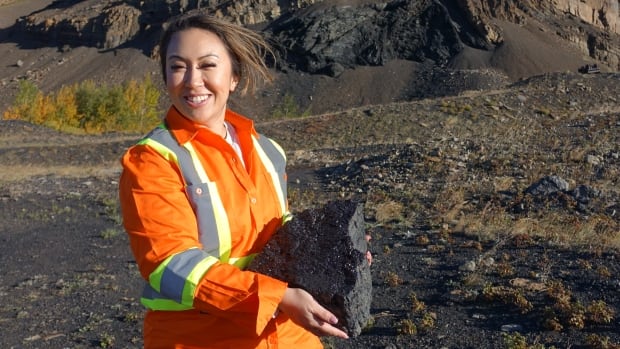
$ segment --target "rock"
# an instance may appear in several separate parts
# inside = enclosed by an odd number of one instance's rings
[[[589,155],[586,156],[586,162],[591,165],[599,165],[601,162],[601,158],[598,156],[589,154]]]
[[[281,46],[286,48],[285,57],[295,68],[311,73],[323,73],[337,77],[340,67],[349,68],[359,65],[378,66],[395,59],[403,59],[421,62],[428,59],[437,62],[445,62],[458,53],[464,45],[447,10],[436,1],[406,2],[393,2],[381,8],[374,4],[316,6],[306,11],[295,12],[289,17],[272,24],[269,29]],[[424,23],[436,23],[437,27],[427,28]],[[341,66],[333,66],[336,62]]]
[[[345,329],[351,337],[359,335],[370,319],[370,306],[372,299],[372,283],[370,269],[366,259],[367,243],[365,239],[365,224],[363,214],[363,204],[347,200],[330,202],[321,208],[305,210],[296,215],[275,234],[247,269],[288,282],[289,286],[302,288],[309,292],[317,301],[336,315],[339,319],[339,327]]]
[[[525,190],[525,193],[534,196],[547,196],[554,193],[561,192],[566,192],[569,188],[568,182],[560,177],[556,176],[547,176],[533,184]]]
[[[522,326],[518,324],[506,324],[501,326],[501,331],[504,332],[519,332],[523,330],[523,326]]]
[[[572,197],[574,198],[577,203],[577,207],[579,211],[586,212],[587,210],[587,206],[592,200],[601,196],[601,192],[596,189],[586,185],[578,185],[571,193]]]
[[[461,271],[472,272],[476,270],[476,263],[473,261],[469,261],[463,264],[464,265],[459,266],[459,270]]]

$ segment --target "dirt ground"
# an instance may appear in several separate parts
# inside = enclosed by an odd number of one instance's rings
[[[291,207],[299,210],[332,200],[353,197],[366,201],[366,213],[374,257],[372,314],[375,322],[360,336],[347,341],[324,339],[327,348],[525,348],[517,344],[540,348],[616,348],[620,343],[620,323],[616,312],[620,309],[620,245],[619,140],[620,114],[614,97],[620,88],[620,75],[588,77],[574,75],[548,76],[513,89],[452,98],[369,107],[302,119],[259,123],[257,127],[279,140],[288,152]],[[0,161],[3,173],[11,172],[20,179],[5,177],[0,186],[0,264],[0,323],[2,348],[141,348],[141,322],[143,311],[138,300],[141,283],[122,228],[117,200],[118,157],[139,135],[69,136],[18,121],[0,122]],[[585,183],[603,193],[589,202],[586,211],[550,203],[521,212],[513,210],[519,191],[551,171],[567,179],[572,187]],[[600,158],[598,165],[589,164],[583,157],[585,151]],[[590,224],[598,222],[590,231],[573,228]],[[305,141],[293,136],[302,133],[309,135]],[[549,217],[556,217],[552,225],[545,225]]]
[[[400,73],[415,77],[416,63],[395,62],[385,67],[363,68],[345,73],[340,80],[299,74],[265,95],[313,89],[312,100],[326,109],[305,119],[268,121],[258,119],[257,128],[279,141],[288,152],[291,208],[299,210],[331,200],[353,197],[366,201],[368,228],[373,237],[373,323],[361,336],[346,341],[325,339],[326,348],[367,348],[620,348],[620,212],[620,108],[620,75],[614,74],[583,75],[572,73],[545,74],[504,89],[468,92],[460,96],[393,103]],[[75,137],[17,121],[0,121],[0,348],[140,348],[143,309],[139,303],[141,282],[122,227],[116,192],[120,154],[141,135],[117,134]],[[136,50],[102,53],[86,47],[63,53],[52,47],[29,49],[10,39],[5,29],[18,14],[28,13],[51,1],[22,0],[0,7],[0,67],[3,90],[0,109],[7,107],[16,88],[14,79],[30,71],[47,90],[84,77],[115,80],[132,73],[157,72],[157,66]],[[522,191],[541,177],[558,174],[574,188],[582,184],[600,191],[581,212],[569,200],[536,206],[523,200]],[[270,98],[258,98],[249,104],[237,103],[242,112],[266,109]],[[568,66],[579,62],[580,56],[558,54]],[[482,64],[474,53],[462,62]],[[506,67],[514,55],[506,51]],[[20,67],[15,63],[21,58],[27,65]],[[537,49],[532,40],[527,49]]]

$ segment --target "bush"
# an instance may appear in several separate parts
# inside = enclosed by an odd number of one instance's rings
[[[310,113],[309,108],[304,111],[302,111],[300,106],[296,103],[295,97],[287,93],[283,98],[281,105],[277,106],[272,112],[272,118],[277,119],[288,119],[308,116]]]
[[[19,90],[13,105],[3,115],[4,120],[21,120],[53,128],[61,131],[95,133],[118,131],[144,132],[150,129],[159,122],[159,91],[147,74],[143,81],[131,80],[121,85],[113,86],[97,86],[94,81],[88,80],[69,86],[63,86],[58,92],[45,96],[32,82],[24,80],[20,82]]]

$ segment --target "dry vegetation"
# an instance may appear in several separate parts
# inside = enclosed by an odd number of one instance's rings
[[[368,230],[372,236],[374,299],[372,309],[373,321],[362,335],[348,341],[325,339],[326,348],[620,348],[620,254],[620,110],[617,99],[620,91],[620,74],[591,75],[555,74],[533,78],[503,91],[469,93],[463,96],[367,107],[297,119],[258,122],[257,129],[278,140],[289,153],[290,201],[294,211],[350,197],[365,202]],[[6,251],[0,251],[0,263],[15,267],[0,277],[0,298],[0,319],[5,347],[27,348],[50,347],[140,347],[141,309],[136,299],[140,283],[122,232],[115,193],[119,155],[138,135],[69,136],[16,122],[3,122],[0,134],[0,161],[3,175],[0,189],[2,220],[7,223],[0,231]],[[584,205],[565,191],[541,198],[524,193],[528,187],[550,174],[566,179],[571,190],[582,185],[597,191]],[[24,136],[24,144],[15,143],[16,135]],[[28,264],[22,254],[36,257]],[[92,168],[92,172],[74,170]]]

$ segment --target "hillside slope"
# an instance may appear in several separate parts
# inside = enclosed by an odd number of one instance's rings
[[[525,2],[518,7],[506,5],[492,17],[493,8],[486,8],[482,0],[458,2],[461,8],[424,1],[417,5],[397,1],[389,4],[395,9],[381,9],[371,2],[356,0],[326,0],[287,15],[269,25],[261,24],[267,34],[281,44],[303,42],[317,36],[329,44],[320,51],[306,51],[293,45],[274,72],[277,78],[275,85],[267,88],[257,96],[236,99],[235,108],[256,118],[266,118],[288,98],[293,97],[300,110],[307,110],[312,114],[341,110],[352,107],[410,100],[446,94],[455,95],[466,89],[477,90],[500,88],[509,82],[548,72],[577,71],[578,67],[605,55],[609,67],[602,60],[598,62],[604,71],[616,71],[615,50],[604,48],[617,41],[618,35],[596,26],[598,22],[589,23],[574,14]],[[63,85],[75,83],[88,79],[107,84],[117,84],[131,78],[140,79],[151,73],[156,81],[160,81],[158,64],[151,59],[155,32],[138,32],[136,38],[119,46],[104,49],[90,42],[81,45],[62,41],[63,36],[80,37],[71,26],[86,21],[102,22],[97,16],[115,11],[103,11],[110,3],[87,0],[74,2],[16,0],[1,6],[0,21],[0,81],[4,91],[0,96],[0,110],[7,110],[17,92],[19,79],[32,81],[45,93],[56,91]],[[333,61],[341,62],[323,69],[322,74],[311,74],[294,63],[299,57],[316,57],[317,62]],[[377,63],[366,62],[346,53],[364,41],[378,50]],[[396,29],[406,37],[391,39],[392,50],[388,47],[380,48],[382,38],[368,38],[362,33]],[[406,27],[425,6],[427,10],[419,27]],[[485,23],[484,31],[466,23]],[[598,51],[586,48],[588,40],[595,43]],[[286,28],[288,21],[299,27],[292,32]],[[347,39],[338,33],[344,31],[353,36]],[[420,47],[406,46],[418,42],[427,43]],[[381,27],[382,23],[392,23],[393,29]],[[119,11],[129,11],[126,5],[120,5]],[[468,18],[461,13],[462,9],[467,9]],[[113,26],[104,30],[123,30]],[[445,24],[438,27],[434,20]],[[339,51],[340,56],[328,56]]]

